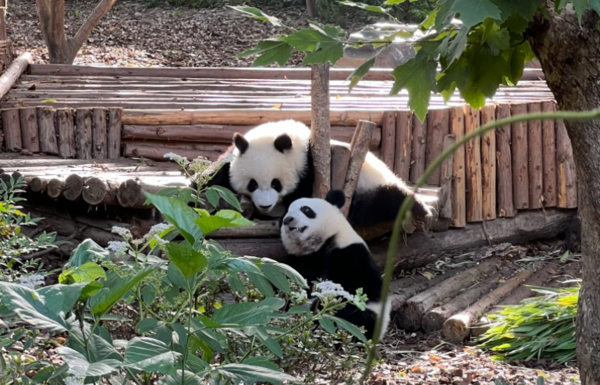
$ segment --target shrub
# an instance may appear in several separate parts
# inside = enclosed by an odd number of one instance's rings
[[[271,383],[298,382],[292,374],[300,374],[300,367],[308,373],[307,380],[319,375],[320,371],[330,371],[331,377],[342,378],[352,375],[350,369],[363,360],[358,352],[362,344],[351,342],[351,336],[367,343],[361,329],[332,315],[335,310],[347,304],[348,300],[327,296],[322,310],[314,314],[306,307],[306,281],[288,266],[269,259],[233,256],[206,235],[220,228],[252,225],[235,210],[211,210],[190,207],[189,202],[204,195],[214,207],[222,199],[238,209],[240,204],[231,192],[222,188],[204,188],[200,183],[198,188],[168,189],[146,197],[166,218],[167,223],[156,225],[142,238],[136,240],[126,228],[112,228],[123,239],[104,248],[89,240],[82,242],[71,256],[56,285],[39,288],[26,287],[17,283],[0,282],[0,329],[2,346],[10,347],[21,338],[27,346],[47,347],[37,331],[51,332],[51,339],[65,338],[56,351],[64,363],[48,360],[23,362],[20,354],[10,357],[12,370],[1,370],[2,383],[19,383],[20,374],[33,372],[32,383],[70,384],[109,381],[113,383],[205,383],[209,378],[212,383],[265,381]],[[207,164],[201,161],[190,162],[175,154],[167,154],[190,175],[199,173]],[[36,330],[28,334],[22,329],[11,328],[8,321],[25,323]],[[350,299],[358,306],[364,306],[365,297],[359,293]],[[167,261],[158,257],[164,252]],[[317,324],[323,328],[313,330]]]

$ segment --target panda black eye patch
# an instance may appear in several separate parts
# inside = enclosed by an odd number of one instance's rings
[[[258,183],[253,179],[252,178],[248,184],[247,188],[249,192],[254,192],[258,187]]]
[[[282,190],[282,185],[279,179],[275,178],[277,179],[273,179],[271,183],[271,187],[278,192],[281,192]]]
[[[312,219],[316,218],[316,214],[310,207],[306,206],[302,206],[300,209],[301,212],[307,217],[311,219]]]

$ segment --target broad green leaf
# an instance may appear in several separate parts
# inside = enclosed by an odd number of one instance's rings
[[[510,34],[508,30],[503,28],[501,29],[496,23],[490,22],[486,29],[485,40],[481,43],[486,43],[490,48],[493,55],[498,55],[502,52],[510,49]]]
[[[469,29],[474,26],[482,22],[487,18],[499,20],[501,19],[500,9],[493,3],[489,0],[455,0],[451,9],[453,13],[460,13],[460,19],[464,25],[460,27]]]
[[[384,3],[384,5],[398,5],[403,3],[407,0],[386,0]]]
[[[282,308],[285,304],[284,300],[277,298],[268,298],[258,303],[239,303],[226,305],[216,311],[211,318],[213,322],[224,325],[246,326],[257,325],[266,325],[271,319],[276,311]]]
[[[336,335],[336,328],[334,323],[331,319],[323,317],[318,320],[320,325],[329,333],[332,335]]]
[[[305,28],[298,31],[287,36],[282,37],[281,39],[293,47],[298,50],[311,52],[315,51],[318,47],[320,43],[324,42],[328,42],[335,41],[330,37],[314,29]]]
[[[352,73],[349,77],[350,81],[349,90],[351,91],[358,83],[369,71],[375,63],[376,57],[377,56],[373,56],[362,64],[356,69]]]
[[[257,336],[266,347],[274,354],[279,358],[283,358],[283,352],[280,345],[274,338],[270,336],[265,327],[261,326],[252,326],[243,328],[243,330],[247,336]]]
[[[254,223],[243,217],[241,213],[231,210],[220,210],[214,215],[204,215],[197,219],[196,223],[202,230],[205,235],[221,228],[228,227],[241,227],[254,225]]]
[[[239,211],[243,211],[238,200],[234,194],[229,190],[228,189],[221,186],[213,186],[209,188],[215,190],[216,190],[223,200],[224,200],[230,205]]]
[[[174,263],[187,280],[205,268],[208,264],[206,257],[199,252],[194,250],[189,244],[172,242],[166,245],[166,254],[170,261]]]
[[[580,25],[581,25],[581,23],[582,17],[584,12],[589,9],[590,5],[589,0],[572,0],[573,5]]]
[[[138,322],[135,326],[135,330],[140,333],[146,333],[154,331],[159,325],[160,321],[154,318],[147,318]]]
[[[347,321],[337,317],[329,315],[323,316],[330,319],[336,323],[338,327],[343,329],[347,331],[352,335],[360,340],[365,343],[367,342],[367,339],[357,326]]]
[[[590,5],[593,10],[599,15],[600,15],[600,0],[590,0]]]
[[[277,365],[269,361],[264,357],[251,357],[246,359],[241,363],[248,365],[260,366],[263,367],[275,370],[279,369]]]
[[[99,278],[106,278],[106,274],[104,270],[101,266],[94,262],[89,262],[82,265],[76,266],[67,270],[63,271],[59,276],[59,282],[62,283],[77,282],[75,283],[84,282],[89,282],[94,281]]]
[[[524,32],[538,10],[541,4],[541,0],[530,0],[526,1],[518,0],[490,0],[500,9],[502,20],[502,26],[508,28],[512,33],[519,34]]]
[[[243,5],[239,6],[227,6],[247,16],[264,22],[268,22],[277,27],[282,27],[281,21],[277,18],[266,14],[264,12],[257,8]]]
[[[452,64],[456,60],[461,56],[467,46],[468,40],[468,36],[469,30],[465,28],[461,29],[451,41],[448,46],[448,53],[446,56],[448,61],[448,65]]]
[[[98,294],[103,287],[103,283],[96,281],[92,281],[87,284],[83,290],[79,299],[81,301],[83,301],[89,298]]]
[[[167,197],[146,193],[145,194],[149,200],[173,226],[177,228],[184,238],[192,245],[197,241],[201,239],[203,234],[198,226],[197,227],[194,221],[200,217],[192,208],[175,198]]]
[[[90,299],[91,313],[101,317],[104,315],[136,285],[159,267],[162,263],[157,263],[145,267],[137,272],[135,276],[120,277],[115,274],[109,276],[109,279],[106,281],[105,286],[98,294]]]
[[[151,373],[156,372],[164,374],[170,373],[180,354],[172,350],[164,343],[156,339],[145,337],[134,337],[127,345],[125,353],[125,360],[123,366]]]
[[[402,65],[395,68],[392,73],[395,79],[390,95],[396,95],[402,89],[407,89],[409,94],[409,105],[421,121],[424,121],[428,110],[431,92],[434,88],[436,72],[436,62],[426,59],[421,59],[418,53],[416,57],[411,59]]]
[[[69,330],[69,324],[64,317],[65,313],[71,310],[79,297],[86,284],[66,285],[57,285],[46,287],[44,291],[39,292],[20,285],[6,282],[0,282],[0,302],[11,312],[18,316],[21,320],[41,329],[46,329],[51,331],[62,332]]]
[[[279,268],[273,264],[267,263],[262,265],[262,269],[265,276],[268,280],[280,290],[286,293],[290,293],[290,286],[288,282],[287,278]]]
[[[248,383],[261,382],[266,382],[276,384],[280,384],[284,382],[297,383],[302,382],[294,377],[293,377],[282,372],[271,369],[261,366],[242,364],[227,364],[218,367],[216,370],[221,374],[238,382]]]
[[[175,372],[167,376],[160,380],[159,384],[162,385],[206,385],[206,382],[203,376],[197,375],[193,373],[189,370],[185,370],[177,369]]]
[[[209,202],[214,208],[218,208],[219,200],[219,194],[213,189],[207,189],[205,194]]]
[[[85,356],[78,352],[68,347],[61,347],[56,349],[57,352],[69,367],[69,372],[78,377],[99,377],[107,375],[120,370],[121,364],[119,361],[112,359],[108,359],[92,363],[88,362]]]
[[[285,65],[287,61],[291,58],[292,47],[286,42],[278,40],[266,40],[258,43],[256,47],[245,51],[238,55],[238,57],[242,58],[254,55],[259,55],[252,64],[253,67],[266,66],[274,62],[275,62],[281,66]]]
[[[343,1],[339,1],[340,4],[352,7],[363,9],[368,11],[373,12],[384,14],[388,14],[388,11],[384,7],[373,5],[345,0]]]
[[[340,59],[343,57],[343,43],[340,41],[334,40],[319,43],[317,50],[307,54],[304,59],[303,62],[304,65],[320,64],[324,63],[329,62],[333,65]]]
[[[247,276],[258,291],[266,297],[274,297],[275,293],[271,284],[263,275],[262,273],[256,274],[258,273],[246,272]]]
[[[106,340],[105,338],[97,334],[92,334],[92,337],[88,339],[88,352],[92,353],[93,360],[91,361],[95,362],[107,359],[115,360],[119,362],[123,362],[123,357],[119,354],[117,350],[111,342]]]
[[[342,39],[346,36],[346,32],[341,28],[337,26],[331,25],[326,25],[313,21],[309,21],[309,26],[310,28],[318,31],[324,35],[334,39]]]
[[[72,253],[71,256],[66,265],[66,267],[76,267],[91,262],[95,260],[106,260],[110,258],[109,252],[100,246],[91,239],[87,239],[80,243],[77,247]]]

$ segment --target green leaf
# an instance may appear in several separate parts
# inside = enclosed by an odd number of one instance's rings
[[[94,281],[99,278],[106,278],[106,274],[103,268],[94,262],[89,262],[82,265],[76,266],[67,270],[66,270],[59,275],[59,283],[63,283],[74,282],[78,283],[81,282],[89,282]]]
[[[208,263],[206,257],[199,252],[194,250],[189,244],[171,242],[166,245],[166,254],[170,261],[174,263],[187,280],[205,268]]]
[[[140,333],[147,333],[156,330],[156,329],[159,325],[160,321],[154,318],[148,318],[140,321],[135,325],[135,329]]]
[[[254,225],[254,223],[243,217],[241,213],[231,210],[221,210],[212,216],[208,216],[204,215],[196,220],[196,224],[201,228],[204,234],[208,234],[221,228],[228,227],[241,227]]]
[[[365,343],[367,343],[367,339],[357,326],[347,321],[337,317],[329,315],[323,316],[332,320],[336,323],[338,327],[343,329],[347,331],[352,335],[360,340]]]
[[[460,19],[464,25],[461,28],[471,29],[470,28],[482,22],[487,18],[499,20],[501,19],[500,9],[495,4],[488,0],[455,0],[451,8],[451,12],[460,14]]]
[[[110,359],[102,360],[97,362],[91,363],[80,353],[68,347],[61,347],[56,349],[57,352],[69,367],[71,373],[78,377],[82,377],[86,378],[91,377],[99,377],[107,375],[120,370],[121,364],[118,360]]]
[[[345,0],[343,1],[339,1],[340,4],[352,7],[363,9],[368,11],[373,12],[384,14],[388,14],[388,11],[384,7],[373,5]]]
[[[341,28],[337,26],[331,25],[324,25],[320,23],[313,21],[309,21],[309,28],[316,30],[325,35],[333,39],[342,39],[346,37],[346,32]]]
[[[503,23],[503,26],[508,28],[512,33],[521,34],[525,31],[528,25],[533,19],[534,16],[537,12],[541,5],[541,0],[530,0],[526,1],[518,0],[491,0],[500,10]]]
[[[274,297],[275,295],[273,288],[270,282],[261,274],[254,273],[250,272],[246,272],[247,276],[258,291],[266,297]]]
[[[232,379],[238,382],[248,383],[261,382],[266,382],[274,384],[280,384],[284,382],[297,383],[302,382],[296,378],[279,371],[278,371],[261,366],[242,364],[226,364],[219,367],[215,370],[224,376]]]
[[[259,55],[252,64],[253,67],[266,66],[274,62],[275,62],[281,66],[285,65],[287,61],[291,58],[292,47],[286,42],[278,40],[266,40],[258,43],[256,47],[245,51],[238,55],[238,57],[242,58],[254,55]]]
[[[510,49],[510,34],[508,30],[504,28],[502,30],[496,23],[492,22],[487,27],[485,38],[481,43],[486,43],[490,48],[493,55],[498,55],[502,52]]]
[[[91,313],[101,317],[105,314],[137,284],[158,268],[163,263],[157,263],[145,267],[137,272],[134,276],[120,277],[115,274],[111,275],[105,284],[105,287],[95,296],[90,299]]]
[[[275,370],[279,369],[277,365],[269,361],[264,357],[251,357],[246,359],[241,363],[248,365],[252,365],[259,366]]]
[[[180,369],[177,369],[174,374],[169,375],[164,377],[161,382],[158,383],[161,385],[205,385],[206,381],[202,377],[192,373],[189,369],[184,371]]]
[[[306,51],[311,52],[315,51],[318,47],[319,43],[328,41],[332,41],[332,38],[314,29],[305,28],[298,31],[287,36],[282,37],[281,40],[286,42],[296,49],[302,51]]]
[[[321,318],[318,321],[322,328],[332,335],[336,335],[336,328],[333,321],[331,319],[327,318]]]
[[[213,186],[208,189],[211,189],[216,190],[223,200],[227,201],[226,202],[237,210],[241,212],[243,210],[242,209],[238,200],[234,194],[229,190],[228,189],[221,186]]]
[[[403,3],[407,0],[386,0],[384,3],[384,5],[398,5]]]
[[[377,56],[373,56],[362,64],[356,69],[352,73],[349,77],[350,81],[349,90],[351,91],[358,83],[369,71],[375,63],[376,57]]]
[[[262,270],[267,279],[273,283],[277,288],[285,293],[290,293],[290,286],[286,277],[274,264],[267,263],[262,265]]]
[[[199,218],[199,216],[192,208],[175,198],[162,196],[151,194],[145,192],[145,194],[148,199],[174,227],[176,227],[185,239],[192,245],[197,241],[201,239],[203,235],[200,228],[195,224],[195,220]]]
[[[340,59],[343,57],[343,43],[339,41],[332,41],[319,42],[318,50],[307,54],[304,59],[303,62],[304,65],[320,64],[324,63],[329,62],[333,65]]]
[[[215,208],[219,207],[218,206],[219,200],[219,194],[213,189],[207,189],[206,192],[206,196],[210,204]]]
[[[0,302],[10,311],[17,315],[21,320],[41,329],[46,329],[51,331],[62,332],[69,330],[69,323],[65,320],[64,315],[71,310],[79,297],[85,285],[86,284],[66,285],[55,285],[45,288],[39,292],[20,285],[6,282],[0,282]]]
[[[281,21],[277,18],[266,14],[264,12],[257,8],[243,5],[239,6],[228,6],[228,7],[237,11],[247,16],[264,22],[268,22],[277,27],[282,27]]]
[[[590,5],[593,10],[599,15],[600,15],[600,0],[590,0]]]
[[[573,5],[580,25],[581,25],[582,17],[584,12],[589,9],[590,3],[589,5],[589,0],[572,0]]]
[[[152,338],[144,337],[135,337],[128,343],[126,348],[124,366],[135,369],[144,371],[149,373],[156,372],[164,374],[168,374],[172,371],[173,367],[180,355],[181,354],[171,350],[167,345],[160,341]]]
[[[110,258],[109,252],[100,246],[91,239],[87,239],[80,243],[77,247],[72,253],[66,265],[66,266],[71,267],[75,267],[80,266],[87,263],[92,262],[97,259],[102,261],[107,260]]]
[[[276,311],[280,309],[285,305],[285,301],[279,298],[268,298],[258,303],[239,303],[226,305],[216,311],[211,318],[211,321],[223,325],[248,326],[257,325],[266,325],[271,319]]]
[[[425,121],[424,120],[428,111],[430,97],[435,84],[436,68],[436,64],[434,60],[422,59],[418,53],[416,57],[395,68],[392,73],[395,79],[390,95],[396,95],[402,89],[407,89],[409,94],[409,105],[421,121]]]

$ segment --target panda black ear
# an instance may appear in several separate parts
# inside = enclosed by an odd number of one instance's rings
[[[327,194],[325,200],[331,204],[339,208],[340,208],[344,205],[345,201],[345,195],[343,191],[341,190],[330,190]]]
[[[292,140],[289,135],[285,134],[282,134],[275,139],[274,144],[275,148],[282,153],[286,150],[288,150],[292,148]]]
[[[242,134],[236,132],[233,136],[233,141],[236,147],[237,147],[241,154],[244,154],[246,150],[247,150],[249,146],[249,142],[244,138]]]

